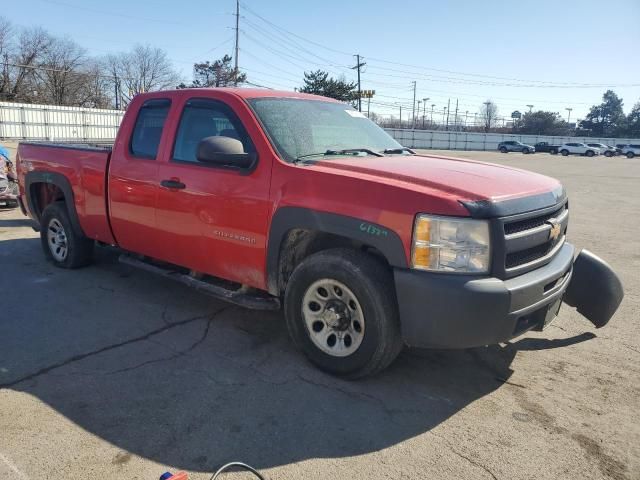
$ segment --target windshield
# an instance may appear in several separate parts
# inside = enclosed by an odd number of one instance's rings
[[[284,160],[290,162],[304,156],[346,149],[367,149],[377,152],[389,149],[398,149],[403,147],[383,130],[359,112],[347,104],[314,100],[279,98],[261,98],[248,101],[262,123],[274,146]]]

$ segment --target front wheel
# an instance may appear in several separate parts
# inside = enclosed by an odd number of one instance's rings
[[[285,316],[289,332],[294,342],[314,364],[328,373],[349,378],[357,378],[376,374],[388,366],[402,350],[402,344],[392,273],[377,259],[360,251],[340,248],[323,251],[309,256],[296,267],[287,284],[285,295]]]
[[[46,258],[60,268],[77,268],[89,264],[92,258],[94,245],[93,241],[75,232],[71,224],[65,202],[55,202],[45,208],[41,217],[41,226],[40,230],[41,244]]]
[[[612,157],[613,155],[614,154],[610,151],[605,151],[604,155],[607,157]]]
[[[567,156],[569,155],[569,151],[565,149],[564,149],[560,152],[562,156]]]
[[[631,159],[632,158],[635,156],[634,152],[630,152],[632,151],[629,152],[626,154],[627,158]]]
[[[528,148],[524,148],[522,151],[523,155],[524,153],[525,155],[530,153],[530,150]]]
[[[587,151],[585,152],[587,153],[585,153],[587,157],[593,157],[595,153],[593,151],[589,150]]]
[[[499,149],[501,153],[506,154],[508,151],[506,147],[502,147]]]

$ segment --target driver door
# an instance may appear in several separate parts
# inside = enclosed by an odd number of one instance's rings
[[[160,186],[158,192],[156,225],[165,245],[167,261],[190,269],[259,288],[264,288],[264,254],[266,246],[270,170],[268,161],[259,161],[249,172],[197,161],[196,154],[198,144],[204,137],[215,136],[231,137],[242,141],[246,153],[255,153],[255,146],[240,119],[226,103],[215,99],[187,98],[182,105],[180,119],[175,127],[173,147],[168,149],[159,169]]]

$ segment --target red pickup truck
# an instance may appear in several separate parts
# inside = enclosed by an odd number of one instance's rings
[[[323,370],[350,378],[373,374],[391,363],[404,345],[443,348],[463,348],[500,343],[532,329],[541,329],[556,316],[563,299],[600,327],[608,322],[624,296],[619,279],[606,263],[585,250],[578,254],[565,239],[569,214],[567,194],[558,180],[504,166],[432,155],[419,155],[402,146],[352,107],[323,97],[295,93],[245,89],[187,89],[138,95],[129,106],[113,146],[20,143],[17,156],[21,208],[39,224],[45,256],[60,267],[73,268],[89,264],[95,243],[122,248],[124,261],[174,278],[212,295],[251,308],[283,308],[292,340]]]

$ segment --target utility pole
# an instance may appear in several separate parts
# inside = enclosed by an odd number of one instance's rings
[[[412,115],[412,128],[416,129],[415,128],[415,118],[416,98],[416,89],[417,85],[416,81],[413,81],[413,89],[414,91],[413,96]]]
[[[399,105],[399,125],[401,129],[402,127],[402,105]]]
[[[567,123],[570,123],[570,117],[572,109],[573,108],[565,108],[566,111],[568,111]]]
[[[119,98],[119,80],[117,75],[115,75],[114,87],[115,91],[115,109],[118,110],[120,109]]]
[[[454,126],[455,130],[458,130],[457,116],[458,114],[458,99],[456,99],[456,104],[454,120]]]
[[[236,0],[236,10],[235,17],[236,15],[235,36],[235,53],[234,58],[235,80],[234,85],[237,86],[238,84],[238,64],[239,42],[239,0]]]
[[[446,126],[446,130],[448,130],[449,121],[450,107],[450,99],[448,99],[447,109]]]
[[[433,116],[435,104],[431,104],[431,115],[430,120],[431,126],[430,126],[433,130]]]
[[[447,110],[447,106],[443,107],[443,114],[442,123],[444,126],[445,122],[445,118]]]
[[[422,100],[418,100],[417,103],[417,108],[418,118],[420,114],[420,106],[422,102]],[[414,129],[416,125],[416,124],[415,120],[414,123]]]
[[[367,64],[365,63],[360,61],[361,58],[359,54],[354,55],[357,61],[357,62],[356,66],[352,67],[352,69],[357,69],[357,73],[358,95],[358,111],[362,112],[361,111],[361,80],[360,76],[361,72],[361,67],[365,66]]]

